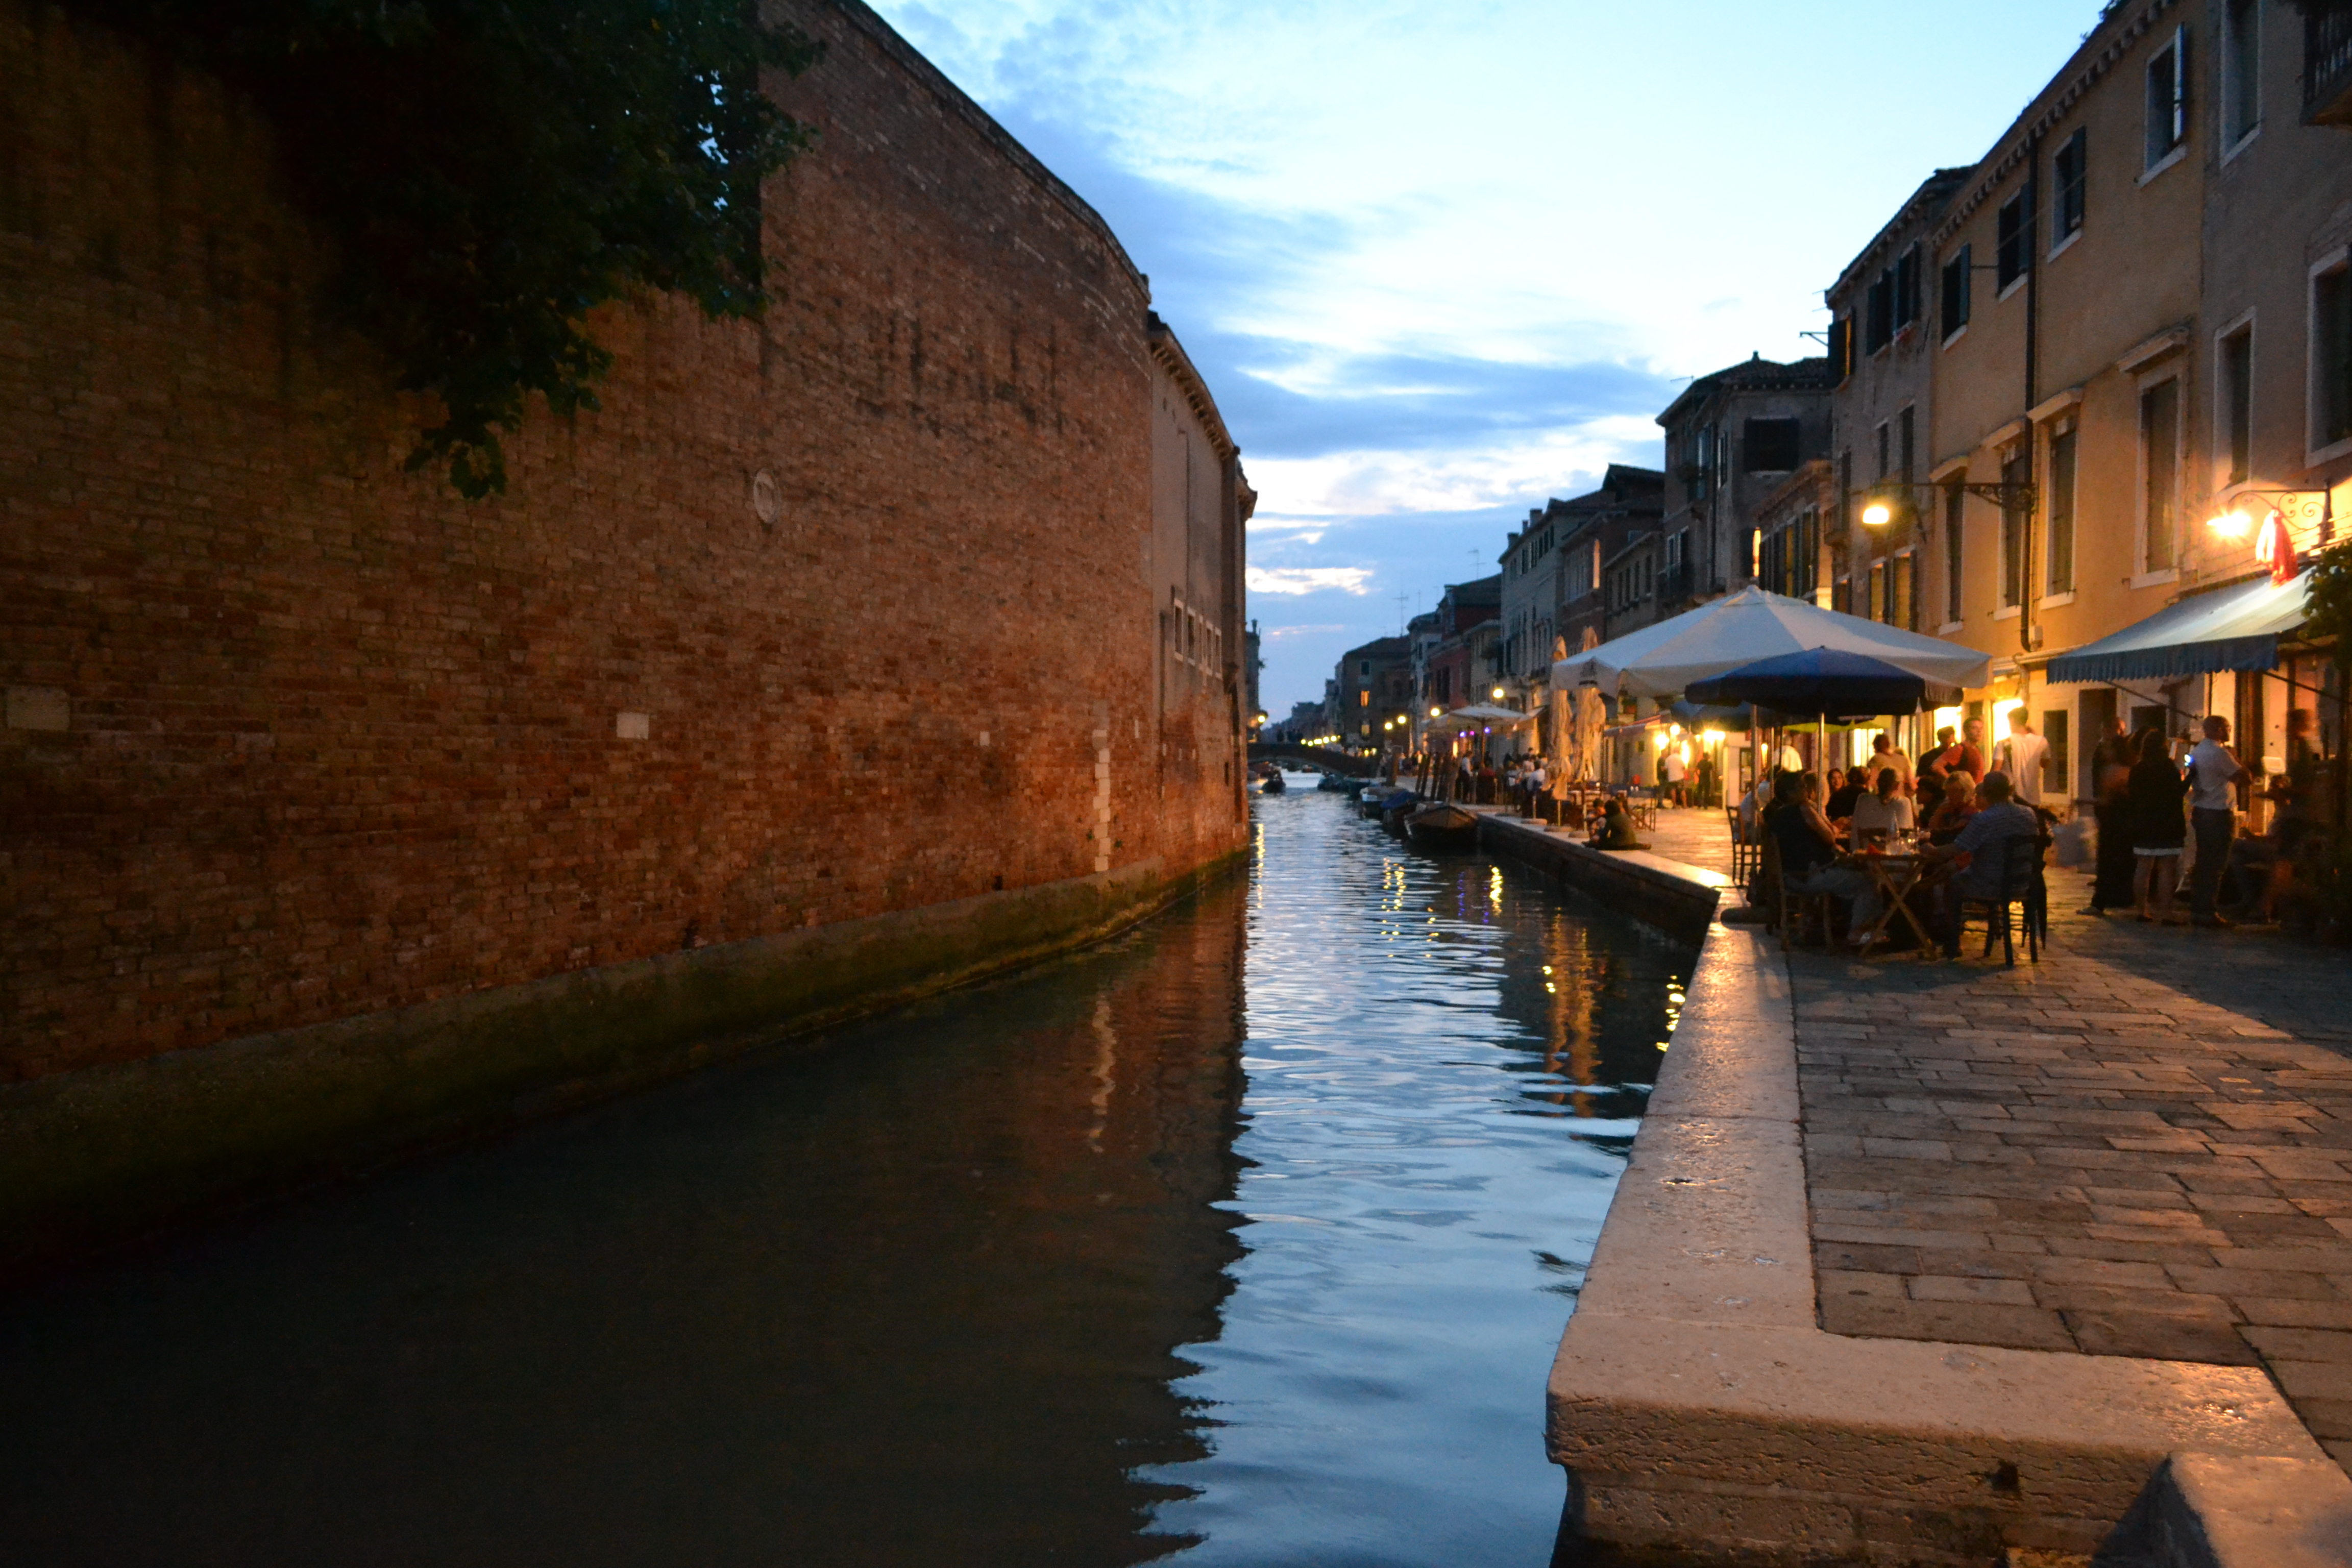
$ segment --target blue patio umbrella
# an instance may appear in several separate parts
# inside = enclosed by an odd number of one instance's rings
[[[1959,690],[1875,658],[1838,649],[1814,648],[1758,660],[1691,685],[1685,690],[1686,700],[1706,705],[1752,703],[1788,714],[1813,716],[1825,721],[1917,712],[1923,705],[1945,705],[1959,700]]]

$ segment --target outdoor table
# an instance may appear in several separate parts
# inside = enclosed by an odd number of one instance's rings
[[[1913,930],[1925,952],[1935,952],[1937,943],[1906,902],[1907,896],[1927,882],[1929,871],[1939,868],[1940,862],[1931,862],[1916,850],[1863,849],[1841,856],[1841,862],[1862,870],[1885,900],[1885,907],[1868,931],[1868,941],[1858,945],[1865,952],[1879,943],[1895,915],[1899,912]]]

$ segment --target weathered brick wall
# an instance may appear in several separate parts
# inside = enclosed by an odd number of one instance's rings
[[[1150,571],[1151,435],[1145,284],[1106,230],[868,15],[812,1],[805,13],[832,52],[789,96],[824,131],[821,149],[773,184],[767,206],[780,303],[763,324],[712,324],[669,299],[611,312],[600,331],[620,357],[599,412],[566,425],[540,411],[509,447],[510,494],[477,505],[399,466],[423,411],[385,395],[383,366],[322,312],[320,247],[273,187],[268,127],[216,83],[15,0],[0,15],[0,675],[16,695],[0,741],[0,1077],[24,1078],[397,1007],[577,969],[1093,872],[1099,748],[1109,751],[1111,865],[1195,866],[1242,841],[1234,772],[1207,758],[1162,778],[1154,729],[1225,735],[1222,690],[1173,715],[1154,701],[1159,616]],[[752,500],[762,470],[781,504],[770,527]],[[622,737],[621,714],[646,714],[646,739]]]

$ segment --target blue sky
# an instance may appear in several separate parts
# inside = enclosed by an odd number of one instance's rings
[[[1591,489],[1607,461],[1659,462],[1655,416],[1687,379],[1737,359],[1818,353],[1822,291],[1932,168],[1976,160],[2092,26],[2098,0],[1983,0],[1965,14],[1921,0],[1503,1],[1410,5],[1357,0],[877,0],[883,16],[1103,213],[1152,282],[1155,302],[1210,381],[1261,498],[1250,536],[1251,611],[1266,635],[1263,705],[1276,716],[1320,692],[1337,654],[1433,603],[1444,582],[1490,573],[1507,531],[1534,505]]]

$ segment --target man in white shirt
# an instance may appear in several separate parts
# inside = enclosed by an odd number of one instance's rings
[[[2196,857],[2191,874],[2191,921],[2196,926],[2224,927],[2231,923],[2215,908],[2218,891],[2236,828],[2234,784],[2251,776],[2229,747],[2230,722],[2221,715],[2208,715],[2203,721],[2203,739],[2191,750],[2188,763],[2191,795],[2190,824],[2196,841]]]
[[[2044,765],[2049,752],[2048,742],[2032,730],[2023,707],[2012,709],[2007,717],[2011,734],[1999,746],[1994,767],[2009,774],[2016,800],[2026,806],[2038,808],[2042,803]]]
[[[1915,821],[1913,803],[1901,793],[1901,785],[1891,767],[1879,768],[1874,790],[1857,799],[1851,819],[1852,833],[1857,845],[1874,837],[1882,840],[1894,833],[1911,831]]]

